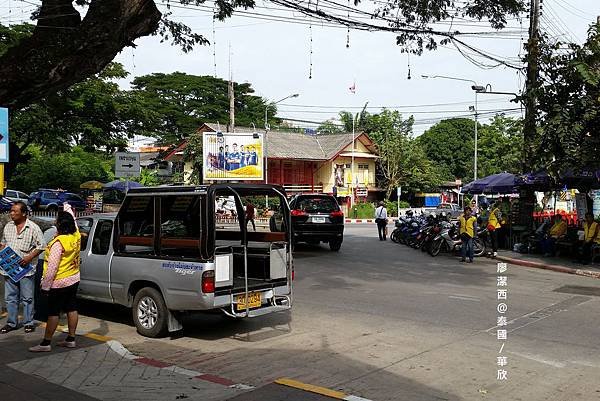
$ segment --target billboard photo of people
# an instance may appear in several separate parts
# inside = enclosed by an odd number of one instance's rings
[[[203,140],[203,176],[204,180],[263,180],[263,133],[225,133],[219,136],[215,133],[204,133]]]

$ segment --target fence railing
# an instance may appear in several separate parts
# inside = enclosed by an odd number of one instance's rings
[[[323,191],[323,185],[309,185],[287,184],[283,184],[284,188],[288,193],[301,192],[307,192],[322,193]]]

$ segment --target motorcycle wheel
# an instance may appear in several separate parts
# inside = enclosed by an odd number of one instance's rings
[[[437,256],[440,252],[442,247],[442,240],[439,240],[432,243],[429,250],[429,254],[433,257]]]
[[[473,245],[474,249],[473,250],[474,256],[479,257],[485,254],[486,248],[486,246],[483,240],[479,238],[475,238],[473,241]]]
[[[399,241],[399,239],[398,234],[399,234],[397,230],[393,230],[390,236],[390,238],[394,243],[398,243]]]

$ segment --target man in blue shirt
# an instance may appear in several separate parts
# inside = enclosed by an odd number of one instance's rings
[[[235,170],[240,168],[241,155],[237,149],[238,144],[234,143],[232,146],[232,152],[230,153],[228,158],[229,162],[229,171]]]

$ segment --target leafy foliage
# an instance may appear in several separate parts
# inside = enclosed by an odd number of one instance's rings
[[[355,117],[355,132],[366,132],[375,143],[380,157],[378,161],[378,171],[381,182],[386,189],[386,198],[390,197],[391,193],[399,186],[404,186],[407,190],[420,191],[434,188],[442,181],[440,172],[427,157],[419,142],[411,137],[413,122],[413,118],[403,119],[399,112],[384,109],[380,114],[373,114],[363,111]],[[345,127],[352,129],[352,115],[348,112],[341,112],[340,117]]]
[[[157,118],[147,130],[153,135],[165,143],[172,143],[187,137],[196,131],[202,122],[219,122],[224,128],[229,122],[229,112],[228,81],[210,76],[199,76],[176,72],[169,74],[158,73],[137,77],[133,81],[133,90],[132,95],[139,100],[141,107],[146,110],[153,110]],[[271,116],[275,115],[274,106],[270,106],[260,97],[253,95],[254,90],[249,83],[234,84],[235,102],[235,120],[237,126],[261,126],[264,121],[264,115],[265,107],[269,107]]]
[[[417,139],[425,150],[426,155],[430,160],[438,165],[445,179],[459,178],[467,182],[472,180],[474,164],[474,124],[473,120],[462,118],[452,118],[440,122],[433,126]],[[502,172],[519,173],[521,165],[520,161],[523,141],[521,120],[498,115],[488,124],[478,125],[478,178]]]
[[[428,158],[435,163],[446,167],[452,176],[457,178],[468,179],[473,176],[474,138],[474,124],[473,120],[462,118],[453,118],[451,119],[443,120],[436,124],[419,136],[418,141],[423,147]]]
[[[41,187],[58,188],[78,192],[80,183],[90,180],[109,181],[114,177],[110,170],[112,165],[112,160],[107,159],[101,155],[87,152],[80,147],[75,147],[69,152],[54,154],[45,153],[38,147],[30,148],[31,158],[28,163],[19,165],[11,183],[12,187],[31,192]]]
[[[543,83],[539,88],[540,131],[536,143],[535,163],[537,168],[546,168],[553,176],[570,168],[600,168],[600,159],[598,155],[600,147],[600,26],[596,24],[589,29],[587,41],[583,45],[569,44],[567,52],[561,43],[550,43],[546,40],[542,43],[541,50],[542,55],[540,64]]]

